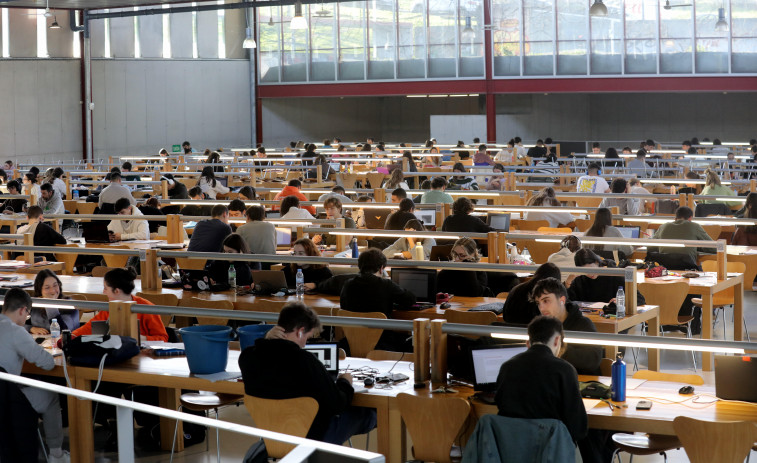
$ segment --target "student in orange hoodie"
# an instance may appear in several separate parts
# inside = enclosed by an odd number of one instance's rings
[[[132,301],[142,305],[153,305],[150,301],[136,296],[132,296],[131,293],[135,287],[134,282],[136,275],[133,269],[128,269],[117,268],[106,273],[103,279],[104,285],[103,293],[108,297],[109,301]],[[155,314],[138,314],[137,316],[142,340],[155,341],[168,341],[168,335],[162,322],[159,315]],[[91,320],[72,332],[73,337],[92,334],[92,321],[108,320],[109,316],[109,312],[105,311],[101,311]]]
[[[308,201],[307,197],[300,192],[301,186],[301,181],[297,179],[293,179],[288,182],[288,185],[281,190],[274,198],[277,202],[288,196],[295,196],[301,201]],[[302,208],[310,212],[311,215],[316,216],[316,208],[313,206],[303,206]],[[272,206],[272,210],[275,211],[279,210],[279,206],[277,205]]]

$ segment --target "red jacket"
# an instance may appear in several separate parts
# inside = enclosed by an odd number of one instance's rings
[[[304,194],[302,194],[299,188],[291,186],[286,186],[275,196],[274,200],[279,201],[288,196],[295,196],[301,201],[309,201]],[[309,211],[311,215],[316,216],[316,208],[312,206],[300,206],[300,207]],[[274,212],[280,209],[280,205],[275,205],[271,207]]]
[[[168,336],[163,323],[159,315],[153,314],[137,314],[141,335],[146,337],[147,340],[154,341],[168,341]],[[109,318],[109,311],[100,311],[93,319],[72,332],[72,337],[92,334],[92,329],[91,322],[106,320]],[[136,296],[131,296],[133,301],[142,305],[153,305],[150,301]]]

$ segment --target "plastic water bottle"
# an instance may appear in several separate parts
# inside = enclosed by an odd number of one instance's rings
[[[624,402],[626,398],[626,365],[623,361],[623,356],[619,352],[615,361],[612,365],[612,383],[611,388],[612,396],[612,400],[618,402]]]
[[[525,246],[521,255],[521,256],[525,262],[531,262],[532,260],[529,252]]]
[[[625,295],[623,287],[620,285],[616,294],[616,304],[617,308],[616,317],[621,318],[625,317],[626,312],[625,301]]]
[[[79,190],[75,189],[74,191],[73,189],[73,198],[74,200],[78,200],[79,198]]]
[[[358,258],[359,253],[358,249],[357,240],[356,238],[353,238],[350,244],[350,246],[352,253],[352,258]]]
[[[58,320],[54,318],[51,323],[50,328],[50,333],[54,346],[56,342],[57,344],[58,337],[59,339],[61,333],[61,329],[60,324],[56,321]]]
[[[304,275],[302,269],[298,269],[296,275],[296,296],[299,298],[303,298],[305,291],[305,284]]]
[[[420,241],[417,241],[412,253],[413,259],[417,261],[421,261],[425,260],[425,254],[424,249]]]
[[[230,264],[229,266],[228,273],[228,283],[231,289],[235,289],[237,285],[236,281],[237,275],[237,273],[234,264]]]

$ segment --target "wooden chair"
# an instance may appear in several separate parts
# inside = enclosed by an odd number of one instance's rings
[[[74,271],[76,259],[78,258],[78,254],[74,253],[56,253],[54,254],[56,261],[64,262],[64,266],[63,275],[74,275]],[[78,248],[78,244],[60,244],[55,246],[57,247]]]
[[[208,259],[186,258],[175,258],[176,262],[180,269],[189,270],[204,270]]]
[[[184,410],[198,411],[203,413],[207,417],[210,410],[215,410],[216,418],[218,420],[218,409],[223,406],[235,404],[243,400],[244,397],[240,395],[217,393],[210,394],[196,393],[185,393],[180,396],[180,402],[179,411]],[[177,435],[179,421],[177,418],[173,437],[170,462],[172,463]],[[219,428],[216,429],[217,462],[221,463]],[[209,450],[209,443],[207,437],[208,431],[206,427],[206,451]]]
[[[717,241],[721,233],[722,227],[719,225],[702,225],[702,227],[708,235],[712,240]]]
[[[124,268],[122,267],[117,267],[101,266],[97,266],[92,269],[92,275],[90,276],[97,277],[104,277],[105,274],[111,270],[113,270],[117,268]]]
[[[63,201],[65,210],[70,214],[75,214],[77,209],[77,200],[65,200]]]
[[[644,379],[650,381],[661,381],[682,383],[692,385],[703,385],[704,383],[703,376],[691,374],[680,374],[666,373],[649,370],[640,370],[635,372],[633,376],[634,379]]]
[[[353,357],[366,357],[367,354],[374,349],[380,338],[383,333],[383,329],[377,329],[360,327],[344,326],[342,329],[350,347],[350,355]],[[380,319],[387,319],[386,315],[380,312],[355,312],[339,309],[335,316]]]
[[[573,231],[571,228],[567,227],[550,227],[546,226],[548,227],[539,227],[536,231],[543,233],[568,234],[572,233]]]
[[[77,201],[76,206],[78,213],[83,215],[94,214],[95,210],[98,206],[98,203],[93,202]]]
[[[371,350],[366,356],[366,358],[376,361],[400,361],[415,362],[415,354],[407,352],[398,352],[382,350]]]
[[[354,174],[343,173],[339,173],[335,176],[337,176],[337,183],[341,182],[345,189],[351,189],[355,187],[355,182],[357,181],[358,175]]]
[[[651,434],[637,434],[615,433],[612,438],[616,448],[613,459],[618,452],[625,452],[633,455],[648,455],[661,454],[665,457],[665,452],[674,449],[680,448],[682,444],[676,436],[672,436]],[[661,373],[661,372],[646,370],[640,370],[633,374],[633,379],[643,379],[651,381],[657,381],[674,382],[693,385],[701,385],[705,383],[703,379],[700,375]]]
[[[317,401],[309,397],[276,400],[266,399],[245,395],[244,400],[245,405],[254,422],[256,427],[267,430],[286,434],[297,437],[306,437],[319,408]],[[264,439],[268,456],[275,458],[284,458],[295,446],[272,440]]]
[[[512,225],[521,231],[537,231],[541,227],[549,227],[549,222],[545,220],[529,220],[517,219],[512,221]]]
[[[227,300],[208,300],[192,297],[188,299],[181,299],[179,303],[179,307],[186,307],[203,308],[225,310],[234,310],[234,306],[233,303]],[[205,317],[197,317],[197,321],[199,325],[226,325],[230,319],[226,318]]]
[[[497,316],[494,312],[488,311],[463,311],[450,309],[444,310],[444,318],[450,323],[482,325],[489,325],[492,323],[497,321]]]
[[[373,189],[381,188],[384,181],[387,177],[384,173],[372,172],[365,175],[367,179]]]
[[[725,463],[741,463],[748,456],[757,438],[757,429],[754,423],[749,421],[739,422],[717,422],[703,421],[683,416],[679,416],[674,419],[673,426],[678,437],[682,443],[688,457],[692,463],[708,463],[712,462]]]
[[[577,229],[582,232],[586,232],[593,224],[595,220],[589,219],[576,219],[575,221]]]
[[[687,328],[686,338],[692,338],[690,323],[695,318],[691,315],[685,316],[679,316],[678,312],[687,296],[689,287],[688,283],[682,282],[662,283],[650,283],[646,282],[638,284],[638,290],[644,297],[647,304],[656,305],[660,306],[660,325],[685,325]],[[696,372],[696,357],[692,350],[692,358],[694,365],[694,369]],[[661,334],[665,334],[661,329]]]
[[[612,376],[612,367],[613,359],[607,358],[602,358],[600,364],[600,368],[601,376]]]
[[[103,251],[103,259],[107,267],[114,267],[112,268],[121,267],[121,268],[125,267],[130,256],[126,255],[113,255]],[[131,249],[126,245],[105,245],[89,244],[88,247],[96,248],[111,249]]]
[[[586,208],[598,208],[603,199],[602,197],[581,197],[575,199],[576,206]]]
[[[415,459],[423,461],[431,461],[439,463],[451,463],[450,451],[463,425],[470,415],[470,405],[465,399],[454,397],[445,398],[439,397],[419,397],[411,394],[401,393],[397,397],[400,414],[413,441],[413,453]]]
[[[725,306],[733,306],[735,300],[734,287],[730,287],[713,295],[713,308],[717,310],[713,321],[716,321],[718,312],[722,314],[723,334],[723,339],[727,340],[726,332],[725,311]],[[727,262],[726,269],[727,273],[738,273],[745,274],[746,270],[746,265],[742,262]],[[708,260],[701,263],[702,267],[705,272],[717,272],[717,261],[713,260]],[[698,307],[702,307],[702,298],[693,298],[692,303]],[[747,340],[750,341],[749,333],[745,319],[742,317],[744,328],[747,335]]]
[[[177,306],[179,301],[177,296],[173,294],[152,294],[148,293],[138,292],[135,296],[143,298],[151,302],[156,305],[171,306]],[[171,315],[160,315],[160,317],[165,327],[170,324],[172,317]]]

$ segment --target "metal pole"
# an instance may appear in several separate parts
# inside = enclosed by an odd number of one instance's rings
[[[256,83],[257,75],[256,56],[258,48],[249,49],[249,68],[250,90],[250,112],[251,148],[256,148],[258,140],[257,139],[257,88]],[[257,41],[257,9],[248,9],[245,13],[247,16],[247,22],[250,26],[252,37]]]
[[[133,428],[134,426],[133,417],[133,409],[119,406],[116,409],[117,415],[118,457],[118,461],[124,463],[134,463],[135,454],[134,456]]]
[[[92,122],[92,102],[91,79],[91,55],[89,25],[89,20],[86,9],[83,14],[84,38],[83,36],[84,50],[84,75],[85,97],[84,101],[85,109],[85,150],[87,162],[93,162],[93,145]]]

